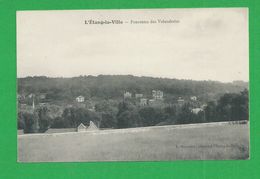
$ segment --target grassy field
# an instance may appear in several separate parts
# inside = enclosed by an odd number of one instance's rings
[[[170,160],[187,160],[242,159],[249,159],[249,129],[248,124],[217,124],[200,124],[192,125],[170,126],[153,127],[130,129],[123,129],[91,132],[56,134],[44,134],[24,135],[18,136],[18,161],[23,162],[77,161],[147,161]]]

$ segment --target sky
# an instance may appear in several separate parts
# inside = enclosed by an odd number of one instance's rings
[[[198,80],[213,80],[227,82],[238,80],[249,81],[248,22],[248,8],[200,8],[195,9],[162,9],[130,10],[74,10],[44,11],[17,11],[17,77],[36,76],[63,77],[72,77],[82,75],[129,75]],[[122,20],[124,24],[84,24],[85,20]],[[158,19],[178,21],[178,23],[131,24],[131,21],[148,21],[153,20],[158,22]]]

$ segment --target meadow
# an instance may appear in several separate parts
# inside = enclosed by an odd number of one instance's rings
[[[149,161],[172,160],[218,160],[245,159],[249,159],[249,124],[231,124],[226,121],[221,123],[197,124],[148,127],[141,128],[121,129],[105,130],[82,132],[74,132],[55,134],[36,134],[18,135],[18,162],[54,162],[83,161]]]

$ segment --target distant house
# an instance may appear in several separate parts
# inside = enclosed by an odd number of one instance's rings
[[[77,131],[80,132],[89,131],[98,130],[98,128],[95,124],[95,123],[91,121],[90,120],[89,125],[87,128],[84,124],[81,123],[77,128]]]
[[[88,130],[98,130],[98,128],[91,120],[90,123],[87,129]]]
[[[23,108],[27,107],[27,104],[22,103],[20,104],[21,108]]]
[[[203,106],[202,104],[200,108],[204,110],[205,108],[206,110],[207,104],[203,104]]]
[[[77,132],[82,132],[86,131],[86,126],[85,125],[81,123],[77,128]]]
[[[191,101],[197,101],[197,97],[196,96],[192,96],[190,97]]]
[[[33,98],[35,95],[32,93],[31,92],[28,96],[28,98]]]
[[[155,101],[154,99],[149,99],[148,102],[149,105],[151,105],[156,102]]]
[[[178,105],[182,106],[183,104],[184,106],[185,100],[183,98],[179,97],[177,101]]]
[[[126,99],[127,98],[131,98],[132,96],[133,95],[129,92],[127,90],[124,94],[124,98]]]
[[[193,108],[191,111],[192,113],[197,114],[202,111],[204,110],[201,108]]]
[[[70,108],[74,106],[71,104],[66,104],[66,108]]]
[[[80,124],[77,128],[77,132],[82,132],[86,131],[87,128],[84,124],[80,123]]]
[[[40,99],[42,100],[46,98],[46,93],[41,93],[39,96]]]
[[[162,100],[149,99],[148,104],[149,106],[156,107],[163,107],[164,105]]]
[[[81,103],[85,101],[85,100],[84,96],[79,95],[81,96],[76,97],[76,101],[79,103]]]
[[[90,121],[89,126],[86,126],[82,123],[75,128],[50,128],[46,131],[45,132],[46,134],[59,133],[77,132],[81,132],[90,131],[99,130],[99,129],[95,124],[94,122]],[[20,133],[20,131],[17,132]]]
[[[47,103],[39,103],[39,106],[47,106],[49,104]]]
[[[95,111],[95,103],[89,100],[87,100],[86,103],[86,108],[91,111]]]
[[[152,90],[152,96],[154,100],[163,100],[163,92],[159,90]]]
[[[140,101],[140,106],[145,106],[149,103],[146,102],[149,101],[145,98],[141,98]]]
[[[143,96],[143,94],[135,94],[135,98],[142,98]]]
[[[17,94],[17,102],[24,102],[25,99],[25,95],[21,94]]]

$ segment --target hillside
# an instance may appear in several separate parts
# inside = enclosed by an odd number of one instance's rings
[[[244,82],[227,83],[223,83],[215,81],[203,81],[183,80],[163,78],[139,77],[128,75],[101,75],[97,76],[84,76],[69,78],[60,78],[38,77],[34,77],[18,78],[18,93],[26,95],[32,93],[47,93],[46,97],[53,100],[70,100],[79,95],[83,95],[87,98],[93,98],[112,99],[121,98],[124,91],[128,91],[132,93],[141,93],[148,96],[153,89],[162,90],[168,99],[180,96],[188,96],[195,95],[205,100],[212,100],[209,98],[216,98],[223,94],[228,92],[233,93],[237,93],[244,90],[244,88],[248,88],[248,83]]]

